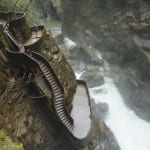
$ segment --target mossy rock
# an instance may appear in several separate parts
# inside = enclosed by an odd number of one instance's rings
[[[10,136],[8,136],[7,132],[4,130],[0,130],[0,150],[24,150],[23,145],[24,144],[18,143],[13,141]]]

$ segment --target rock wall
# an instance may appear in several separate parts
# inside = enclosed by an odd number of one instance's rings
[[[63,32],[72,38],[76,41],[80,43],[88,45],[92,45],[99,49],[103,50],[102,51],[116,54],[115,59],[124,64],[128,64],[132,62],[138,67],[143,77],[148,79],[150,77],[146,75],[148,74],[144,74],[140,67],[137,65],[140,63],[138,57],[137,53],[140,54],[141,52],[139,48],[133,40],[133,38],[135,31],[132,29],[136,29],[140,27],[144,27],[150,25],[150,8],[149,1],[143,0],[144,1],[127,0],[129,1],[117,0],[110,0],[112,1],[107,0],[103,1],[93,0],[87,2],[85,0],[81,2],[79,1],[74,2],[69,0],[65,0],[63,4],[64,11],[63,20]],[[143,57],[141,57],[141,60],[144,61]],[[147,68],[144,72],[148,72]],[[143,67],[146,68],[148,67]]]
[[[43,36],[40,41],[37,44],[33,45],[33,50],[34,50],[42,54],[48,59],[54,70],[63,87],[64,87],[64,94],[66,101],[67,106],[70,111],[71,108],[71,104],[73,96],[75,92],[76,86],[76,80],[75,75],[73,71],[65,58],[62,52],[61,52],[54,39],[45,32],[47,31],[44,31]],[[19,30],[17,24],[14,22],[9,25],[11,26],[10,28],[13,32],[15,37],[17,37],[17,41],[19,38],[22,42],[22,40],[25,41],[28,36],[30,39],[29,35],[31,35],[31,31],[26,21],[25,22],[25,18],[22,18],[21,20],[21,24],[19,24]],[[3,46],[2,48],[5,49],[12,50],[16,51],[15,47],[12,45],[10,40],[6,38],[5,39],[1,41]],[[17,61],[18,65],[22,63]],[[28,66],[30,66],[29,64]],[[20,20],[19,21],[20,23]],[[21,39],[20,38],[21,36]]]
[[[72,143],[63,133],[63,131],[59,124],[55,118],[52,112],[49,111],[46,106],[43,99],[42,98],[37,100],[37,99],[32,98],[32,95],[40,94],[32,85],[21,81],[20,79],[15,79],[13,84],[9,82],[9,87],[6,88],[5,92],[1,95],[0,104],[0,121],[4,120],[3,121],[3,124],[0,128],[5,128],[14,140],[20,141],[24,145],[23,147],[28,150],[34,149],[38,150],[43,149],[59,149],[60,145],[62,150],[71,149],[75,150],[75,148]],[[23,149],[19,149],[17,150],[21,150]],[[12,147],[11,145],[10,150]]]
[[[69,109],[71,108],[71,103],[73,99],[72,99],[76,89],[76,80],[75,75],[72,69],[68,63],[62,52],[61,52],[54,39],[50,36],[45,33],[44,34],[42,41],[41,41],[39,46],[34,48],[34,50],[39,52],[43,54],[49,61],[58,78],[60,82],[64,88],[64,94],[66,101],[66,103]]]
[[[26,14],[21,14],[21,17],[19,18],[17,18],[11,21],[10,24],[10,31],[14,34],[16,38],[19,42],[23,42],[23,43],[28,40],[31,36],[31,31],[29,26],[26,20],[25,15]],[[19,29],[18,27],[19,25]]]
[[[8,80],[8,76],[9,70],[8,71],[9,66],[8,63],[8,59],[5,54],[4,47],[7,49],[9,49],[13,48],[13,46],[9,39],[2,33],[1,33],[0,40],[0,69],[1,67],[0,74],[0,95],[3,93],[7,85]],[[3,27],[1,25],[0,28],[0,32],[2,32]]]
[[[0,129],[5,128],[13,136],[15,140],[19,140],[25,145],[25,149],[46,149],[50,147],[54,150],[59,142],[63,150],[64,149],[75,149],[71,141],[68,145],[67,143],[69,139],[63,134],[59,134],[63,132],[61,127],[58,125],[60,124],[51,110],[48,110],[46,106],[47,101],[43,101],[44,99],[39,99],[39,103],[37,107],[31,104],[35,100],[36,103],[36,97],[42,94],[42,93],[37,86],[36,82],[40,82],[40,80],[31,78],[27,82],[28,75],[33,71],[35,74],[34,78],[38,77],[37,67],[29,61],[29,62],[24,58],[19,58],[13,59],[13,57],[8,57],[6,50],[17,51],[16,46],[14,46],[11,40],[7,37],[3,31],[3,27],[0,25],[0,29],[1,34],[0,39],[0,68],[1,66],[0,75],[0,82],[1,80],[0,89]],[[64,97],[65,95],[68,110],[71,110],[71,103],[76,87],[76,82],[74,73],[64,56],[60,51],[53,38],[49,36],[45,31],[41,43],[34,50],[44,55],[50,62],[64,89]],[[31,33],[30,29],[26,23],[12,26],[11,25],[11,29],[14,27],[16,31],[13,36],[17,36],[19,32],[19,34],[24,35],[24,33]],[[19,29],[16,28],[23,28],[23,25],[26,26],[21,34]],[[52,102],[51,94],[49,98]],[[58,142],[54,141],[57,140],[56,136],[58,137]],[[61,129],[58,131],[59,127]]]
[[[39,11],[39,17],[47,19],[56,19],[56,20],[61,18],[62,17],[62,13],[61,0],[48,0],[44,1],[40,0],[35,0],[35,4],[37,7]]]

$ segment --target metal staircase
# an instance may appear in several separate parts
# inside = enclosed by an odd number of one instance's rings
[[[89,121],[90,115],[90,105],[88,104],[87,103],[89,103],[89,97],[86,99],[85,99],[87,105],[86,108],[88,108],[88,111],[87,110],[81,115],[80,119],[76,119],[78,118],[78,116],[72,117],[72,115],[68,113],[65,103],[64,90],[64,89],[60,82],[51,65],[47,59],[43,56],[36,52],[31,50],[31,48],[27,51],[23,44],[17,41],[14,35],[10,32],[9,28],[9,24],[7,24],[4,30],[4,32],[9,38],[12,42],[13,44],[17,46],[20,52],[7,51],[12,55],[10,56],[15,56],[15,58],[22,58],[29,61],[33,61],[35,65],[36,64],[41,71],[44,76],[43,77],[47,84],[48,85],[46,90],[48,90],[52,91],[53,101],[53,105],[55,113],[59,120],[62,124],[76,140],[80,140],[85,139],[88,134],[89,130],[90,132],[90,128],[91,118],[89,122],[88,120],[87,126],[82,126],[81,123],[82,119],[86,118],[87,117]],[[38,28],[36,27],[32,27],[31,30],[42,30],[43,28],[43,26],[39,26]],[[88,112],[87,114],[85,118],[85,115],[86,111]],[[81,96],[82,95],[78,96],[81,97]],[[82,107],[81,110],[83,110]]]

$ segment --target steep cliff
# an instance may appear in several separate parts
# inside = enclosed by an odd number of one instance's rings
[[[40,10],[39,15],[39,17],[47,19],[53,19],[57,20],[61,18],[62,17],[62,13],[61,0],[48,0],[44,1],[40,0],[35,0],[35,7],[36,5],[39,10]]]
[[[72,109],[71,105],[73,96],[75,92],[76,86],[76,81],[74,73],[62,53],[59,49],[51,35],[48,34],[43,26],[39,26],[40,30],[37,31],[38,25],[30,28],[27,22],[26,23],[25,14],[18,17],[16,12],[11,12],[12,17],[10,21],[6,22],[9,12],[0,12],[1,16],[0,37],[0,78],[1,82],[0,87],[0,129],[6,129],[14,140],[21,141],[25,145],[25,149],[43,149],[51,147],[53,150],[57,146],[60,141],[63,150],[69,147],[75,148],[74,147],[71,141],[70,144],[66,144],[65,140],[61,140],[66,138],[65,134],[59,134],[59,132],[63,132],[55,115],[54,114],[54,109],[51,104],[53,100],[52,95],[53,94],[50,90],[44,89],[46,84],[33,60],[27,59],[30,57],[23,57],[19,50],[25,51],[25,46],[39,53],[44,55],[46,59],[50,62],[55,73],[58,77],[58,79],[64,88],[64,97],[66,100],[66,108],[68,112]],[[49,98],[45,101],[43,97],[44,93]],[[53,142],[57,139],[56,134],[58,137],[58,142]],[[1,140],[3,138],[0,138],[0,144],[2,143]],[[13,149],[13,146],[10,146],[10,149]],[[12,55],[11,56],[9,51],[11,51]],[[45,105],[47,104],[50,109]],[[48,96],[46,93],[48,90]],[[37,106],[34,106],[35,102]]]
[[[111,76],[114,80],[120,92],[124,98],[125,104],[132,110],[141,118],[149,121],[149,117],[150,111],[149,112],[150,102],[149,96],[150,84],[149,80],[150,78],[150,2],[147,0],[129,0],[125,1],[117,0],[110,0],[100,1],[96,0],[82,1],[75,1],[67,0],[63,3],[64,5],[63,32],[76,41],[82,45],[90,47],[92,52],[98,54],[102,54],[99,56],[107,60],[112,68],[108,76]],[[77,67],[82,70],[86,70],[86,65],[81,65],[81,67]],[[73,53],[78,53],[77,47]],[[86,51],[86,48],[81,50]],[[93,74],[95,72],[90,70]],[[97,53],[98,50],[101,53]],[[82,63],[80,60],[80,64]]]
[[[150,21],[150,12],[149,14],[150,8],[149,1],[145,0],[141,1],[130,0],[126,1],[122,0],[108,0],[102,1],[94,0],[88,1],[83,0],[82,2],[78,1],[74,2],[69,0],[64,0],[63,6],[64,10],[63,25],[63,31],[75,40],[76,40],[80,43],[87,43],[88,45],[92,45],[106,52],[113,53],[117,54],[115,59],[124,64],[128,64],[131,62],[135,64],[139,69],[143,79],[149,79],[150,75],[150,70],[148,69],[150,64],[149,59],[149,54],[145,52],[140,48],[150,49],[150,48],[144,39],[140,38],[143,42],[142,46],[137,45],[134,39],[134,35],[138,35],[138,37],[144,36],[147,37],[147,43],[150,38],[149,36],[149,30],[144,29],[149,27]],[[147,35],[143,35],[145,34],[147,31]],[[145,32],[140,33],[145,30]]]

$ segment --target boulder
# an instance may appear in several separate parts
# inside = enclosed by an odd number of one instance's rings
[[[94,111],[96,111],[95,116],[96,114],[97,118],[99,117],[103,119],[104,120],[107,114],[109,107],[107,103],[103,103],[99,102],[96,106],[96,110]]]
[[[104,84],[104,78],[101,74],[99,70],[95,69],[96,70],[92,69],[89,69],[91,70],[88,70],[84,72],[82,73],[84,74],[82,74],[80,79],[85,80],[90,88],[93,87],[95,87],[100,86]]]
[[[61,34],[56,35],[55,38],[56,41],[59,45],[64,43],[64,34],[61,33]]]
[[[81,60],[85,62],[86,64],[101,65],[103,64],[103,59],[98,57],[98,54],[97,56],[95,52],[92,52],[96,50],[95,49],[91,47],[86,47],[78,45],[74,46],[73,46],[68,49],[69,53],[69,57],[72,58],[79,60]]]

